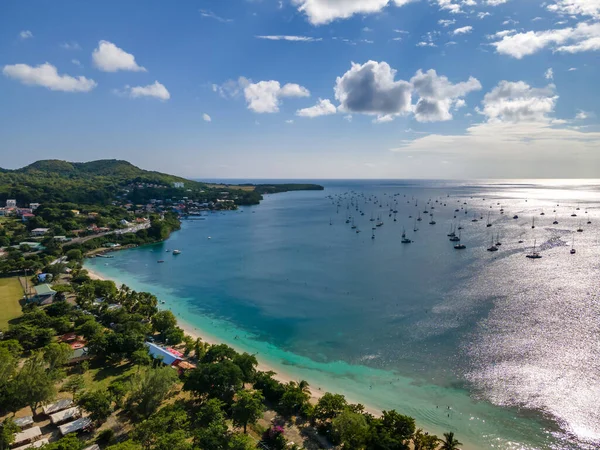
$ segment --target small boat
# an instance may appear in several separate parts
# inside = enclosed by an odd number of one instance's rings
[[[172,254],[174,255],[178,255],[181,254],[181,251],[179,250],[173,250]]]
[[[491,252],[495,252],[498,251],[498,248],[494,245],[493,240],[493,235],[491,241],[491,245],[488,249],[487,247],[487,251]]]
[[[436,223],[436,222],[433,217],[433,214],[431,214],[430,217],[431,217],[431,221],[428,223],[431,225],[435,225]]]
[[[166,261],[162,260],[158,260],[157,263],[163,263]]]
[[[555,214],[555,220],[553,222],[554,225],[557,225],[559,223]]]
[[[573,236],[572,247],[570,251],[570,254],[575,254],[576,252],[576,250],[574,248],[574,238]]]
[[[454,247],[455,248],[453,249],[460,250],[466,249],[466,246],[460,242],[461,238],[461,234],[459,231],[458,242]]]
[[[531,228],[534,229],[535,229],[535,218],[532,218],[532,224]]]
[[[513,219],[517,219],[520,217],[518,215],[514,215],[513,218]]]
[[[532,259],[539,259],[543,257],[537,252],[536,251],[536,242],[534,239],[534,243],[533,247],[532,252],[526,255],[527,258]]]
[[[488,212],[487,222],[486,227],[491,227],[492,225],[492,223],[490,221],[490,213]]]

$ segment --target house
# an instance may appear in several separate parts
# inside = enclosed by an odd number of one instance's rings
[[[23,213],[21,216],[22,221],[25,222],[26,222],[31,219],[35,217],[35,215],[31,213]]]
[[[7,199],[6,202],[6,208],[16,208],[17,204],[15,199]]]
[[[67,362],[67,365],[77,364],[77,363],[88,360],[92,357],[89,353],[89,351],[87,347],[81,347],[83,348],[78,348],[74,350],[71,356]]]
[[[30,427],[34,424],[33,417],[31,416],[26,416],[14,420],[15,425],[16,425],[22,430],[26,429]]]
[[[167,349],[156,344],[149,342],[144,343],[148,348],[149,354],[155,359],[159,359],[166,365],[172,366],[173,365],[177,365],[182,359],[180,356],[176,355]]]
[[[76,419],[81,416],[81,412],[79,408],[75,406],[55,413],[50,416],[50,420],[52,424],[57,425],[61,424],[70,420]]]
[[[49,228],[36,228],[31,231],[31,235],[35,237],[37,237],[44,236],[49,230]]]
[[[48,273],[40,273],[42,274],[38,274],[37,277],[39,282],[44,283],[52,281],[53,277],[53,275]]]
[[[72,239],[65,237],[67,236],[55,236],[52,238],[56,241],[61,242],[67,242],[71,240]]]
[[[30,203],[29,206],[29,208],[33,211],[37,209],[40,205],[40,203]]]
[[[50,415],[55,413],[56,412],[66,409],[72,406],[73,402],[72,400],[68,399],[61,399],[56,402],[51,404],[45,405],[42,407],[43,411],[43,413],[49,416]]]
[[[58,338],[58,342],[67,343],[74,350],[84,348],[87,344],[87,342],[83,336],[79,336],[75,333],[71,332],[64,335]]]
[[[35,294],[30,300],[36,302],[40,304],[48,304],[52,302],[57,292],[52,289],[48,284],[42,284],[37,286],[34,286]]]
[[[79,216],[80,212],[79,210],[71,210],[71,211],[75,216]]]
[[[31,251],[39,251],[44,249],[44,248],[40,242],[22,242],[18,244],[20,245],[15,246],[18,248],[22,246],[26,246],[30,248]]]
[[[173,182],[173,187],[176,188],[184,188],[184,183],[182,182]]]
[[[14,436],[13,445],[25,444],[33,441],[40,437],[42,434],[41,430],[39,426],[36,426],[23,431],[18,433]]]
[[[61,434],[63,436],[70,433],[79,431],[87,428],[92,424],[92,420],[88,417],[84,417],[74,421],[58,427]]]

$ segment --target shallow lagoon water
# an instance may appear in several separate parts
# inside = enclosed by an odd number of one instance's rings
[[[188,220],[166,243],[114,253],[114,259],[97,259],[88,261],[89,268],[138,289],[153,292],[184,321],[220,339],[256,354],[274,367],[310,381],[313,386],[346,394],[350,399],[381,409],[395,408],[416,418],[419,424],[435,432],[455,431],[461,441],[477,448],[593,448],[600,438],[600,414],[596,399],[600,398],[600,308],[597,277],[600,267],[598,183],[526,181],[490,182],[326,182],[326,191],[286,193],[267,196],[261,204],[234,212],[208,214],[201,220]],[[447,236],[452,224],[460,225],[465,251],[456,251]],[[544,258],[537,260],[524,258],[535,240]],[[371,213],[385,222],[371,239]],[[485,251],[499,232],[502,245],[495,254]],[[357,234],[344,222],[350,213],[361,233]],[[430,217],[422,213],[433,205],[436,225],[429,225]],[[403,227],[413,244],[400,244]],[[390,206],[398,210],[396,223],[389,215]],[[165,249],[181,249],[182,255],[166,254]],[[568,254],[574,235],[577,254]],[[418,210],[424,219],[413,229]],[[493,227],[485,226],[488,211]],[[355,211],[351,198],[365,214]],[[583,233],[573,231],[582,223]],[[471,223],[473,216],[485,218]]]

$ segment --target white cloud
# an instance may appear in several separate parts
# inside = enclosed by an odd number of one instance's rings
[[[450,19],[440,19],[442,20],[438,20],[438,24],[443,26],[444,27],[448,27],[456,23],[456,20],[454,19],[448,20]]]
[[[497,6],[508,2],[508,0],[487,0],[484,2],[488,5],[493,6]]]
[[[556,2],[547,6],[547,9],[556,13],[574,16],[580,15],[581,16],[590,16],[594,18],[600,18],[600,2],[597,0],[557,0]]]
[[[555,92],[555,88],[552,84],[544,88],[533,88],[523,81],[513,82],[505,81],[501,81],[494,89],[485,95],[482,103],[484,108],[480,113],[484,114],[492,122],[496,122],[500,121],[505,122],[538,121],[546,119],[549,114],[554,111],[555,105],[558,98]]]
[[[205,10],[201,9],[199,11],[202,17],[217,20],[218,22],[225,23],[229,23],[234,22],[232,21],[234,20],[221,17],[209,10]]]
[[[125,86],[124,94],[132,98],[149,97],[156,98],[162,101],[170,100],[170,94],[166,87],[157,81],[156,80],[153,84],[145,86],[137,86],[133,87],[129,86]]]
[[[502,40],[491,43],[495,46],[498,53],[505,54],[513,57],[519,59],[537,52],[547,47],[553,47],[553,50],[558,52],[573,53],[595,50],[600,50],[600,23],[594,23],[590,24],[582,22],[575,27],[542,31],[531,31],[503,37]]]
[[[72,59],[71,62],[75,65],[79,67],[83,67],[82,66],[81,62],[77,59]]]
[[[343,117],[346,121],[351,122],[352,122],[352,117],[353,119],[352,115],[347,115]]]
[[[491,16],[491,13],[487,12],[479,12],[477,15],[478,18],[480,19],[484,19],[486,17]]]
[[[481,89],[481,84],[476,78],[470,77],[468,81],[453,84],[444,76],[438,76],[435,70],[432,69],[426,72],[419,70],[416,74],[410,81],[419,97],[414,110],[416,120],[420,122],[445,121],[453,119],[449,109],[454,105],[457,109],[465,105],[465,101],[460,98],[465,96],[469,93]]]
[[[516,29],[512,29],[508,30],[502,30],[495,33],[491,35],[486,35],[487,39],[500,39],[506,36],[516,33]]]
[[[24,30],[19,33],[19,37],[24,40],[27,39],[33,38],[33,34],[31,31],[27,30]]]
[[[258,113],[275,113],[279,111],[279,106],[282,98],[289,97],[307,97],[311,95],[308,89],[297,84],[288,83],[282,87],[278,81],[273,80],[254,83],[244,79],[240,79],[243,89],[245,98],[248,104],[248,109]]]
[[[462,13],[461,7],[459,4],[455,3],[454,4],[452,0],[437,0],[438,6],[439,6],[441,10],[446,10],[450,12],[451,14],[455,14]]]
[[[573,67],[572,67],[568,69],[569,72],[573,71],[577,71],[577,68]]]
[[[26,85],[32,85],[42,86],[54,91],[73,92],[88,92],[95,88],[97,84],[94,80],[85,78],[84,76],[75,77],[68,75],[59,75],[56,67],[47,62],[36,67],[30,66],[26,64],[6,65],[3,69],[3,74],[8,77],[15,79]]]
[[[466,101],[463,99],[457,99],[454,105],[454,110],[457,110],[461,108],[466,107]]]
[[[578,120],[584,120],[588,118],[589,118],[589,114],[582,110],[579,110],[575,118]]]
[[[436,47],[436,44],[432,42],[421,41],[417,43],[416,46],[421,47]]]
[[[333,105],[329,99],[320,99],[319,97],[318,102],[315,106],[298,110],[295,114],[302,117],[307,117],[312,118],[325,115],[331,115],[337,113],[337,108]]]
[[[294,120],[290,119],[289,119],[284,122],[287,124],[293,124],[294,122]]]
[[[465,26],[456,29],[453,31],[453,35],[468,34],[472,32],[473,28],[472,26]]]
[[[322,41],[322,38],[316,38],[305,36],[280,35],[258,35],[254,37],[259,39],[270,40],[280,40],[296,42],[317,42]]]
[[[60,44],[60,47],[66,50],[80,50],[81,48],[79,44],[77,42],[73,41],[74,42],[67,42]]]
[[[336,80],[335,97],[340,103],[339,111],[361,113],[375,115],[402,114],[407,113],[411,110],[411,94],[412,86],[408,82],[401,80],[395,81],[396,70],[392,69],[386,62],[369,61],[363,65],[352,63],[350,70]]]
[[[205,122],[211,122],[212,120],[211,116],[206,113],[204,113],[202,117]]]
[[[92,53],[92,57],[95,67],[106,72],[116,72],[120,70],[129,71],[146,71],[146,68],[140,66],[136,63],[134,55],[126,52],[112,43],[101,39],[98,46]]]
[[[312,25],[321,25],[326,24],[338,19],[346,19],[356,14],[371,14],[379,12],[385,8],[388,4],[393,4],[397,6],[403,6],[412,0],[292,0],[292,3],[298,6],[298,10],[306,15]]]
[[[553,70],[554,69],[550,68],[548,69],[547,69],[544,75],[546,79],[551,80],[553,80],[554,74]]]

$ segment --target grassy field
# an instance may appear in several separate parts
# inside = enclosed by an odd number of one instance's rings
[[[20,283],[17,277],[11,278],[0,278],[0,330],[6,330],[8,327],[8,322],[12,319],[21,316],[21,306],[19,301],[23,296],[23,291]]]

